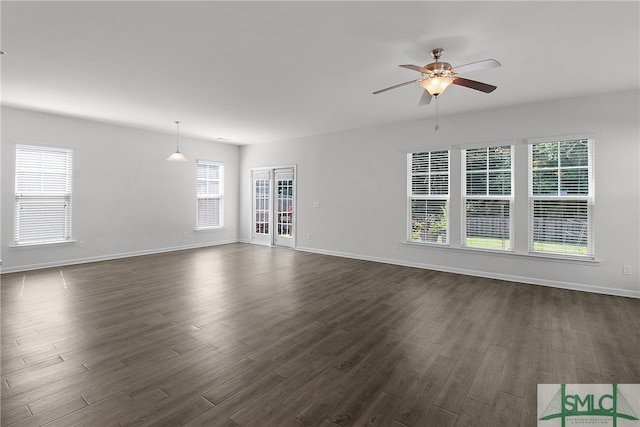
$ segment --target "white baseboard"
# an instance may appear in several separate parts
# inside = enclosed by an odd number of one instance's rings
[[[565,289],[617,296],[636,298],[640,298],[640,291],[601,287],[577,283],[547,280],[522,276],[507,275],[503,274],[449,267],[422,263],[417,263],[394,259],[381,258],[321,249],[305,247],[296,247],[296,250],[306,252],[370,261],[403,266],[425,269],[493,279]]]
[[[49,268],[59,267],[78,264],[84,264],[94,262],[105,261],[131,257],[178,251],[192,249],[222,245],[226,244],[237,243],[239,240],[228,240],[212,242],[201,244],[186,245],[153,249],[138,251],[114,254],[65,260],[11,267],[6,268],[2,266],[2,274],[5,274]]]

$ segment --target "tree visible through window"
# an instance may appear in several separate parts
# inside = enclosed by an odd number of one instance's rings
[[[449,196],[449,150],[434,151],[408,154],[408,196],[409,224],[409,241],[443,244],[448,242],[448,213],[447,215]]]
[[[463,246],[492,249],[512,249],[511,237],[512,185],[512,146],[506,146],[486,147],[463,150],[463,159],[464,163],[463,174]]]
[[[591,233],[592,215],[592,208],[594,200],[592,172],[592,141],[587,139],[555,141],[530,144],[529,216],[530,228],[529,251],[536,252],[593,256],[593,249]]]

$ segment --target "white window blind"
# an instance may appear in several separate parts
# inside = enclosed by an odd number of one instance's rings
[[[223,178],[224,166],[219,163],[197,160],[197,218],[196,227],[199,229],[223,227]]]
[[[463,246],[490,249],[512,249],[511,237],[512,231],[512,223],[511,216],[513,200],[512,189],[513,185],[512,156],[512,149],[510,145],[465,149],[462,154],[463,167],[462,192],[463,201],[462,206],[463,211],[462,232]]]
[[[589,139],[540,142],[530,144],[529,157],[530,172],[529,177],[529,248],[530,252],[575,255],[593,256],[592,213],[594,201],[594,193],[592,159],[593,155],[592,150],[593,141]]]
[[[68,241],[71,239],[71,195],[72,151],[68,149],[25,145],[16,145],[15,198],[14,235],[15,244],[19,245],[38,244]]]
[[[449,150],[444,150],[427,152],[409,153],[407,157],[408,164],[407,168],[408,172],[407,186],[409,219],[408,224],[408,233],[410,241],[440,244],[448,244],[448,216],[447,212],[449,199]]]

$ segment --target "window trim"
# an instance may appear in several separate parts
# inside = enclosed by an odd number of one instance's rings
[[[438,249],[449,250],[464,253],[473,253],[490,256],[505,257],[513,257],[527,259],[531,260],[542,259],[546,261],[551,261],[563,263],[590,264],[598,266],[603,262],[596,257],[592,258],[581,256],[541,253],[524,253],[513,251],[507,251],[481,248],[469,247],[459,247],[451,245],[430,245],[415,241],[405,241],[400,243],[408,247],[433,248]]]

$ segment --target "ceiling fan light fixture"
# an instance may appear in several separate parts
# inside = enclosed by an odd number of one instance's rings
[[[179,145],[179,127],[180,121],[175,121],[177,127],[176,136],[176,152],[172,153],[166,160],[171,161],[178,161],[183,162],[187,161],[186,157],[180,152]]]
[[[436,97],[444,92],[447,87],[453,82],[454,78],[449,76],[436,76],[421,81],[420,86],[424,88],[431,95]]]

